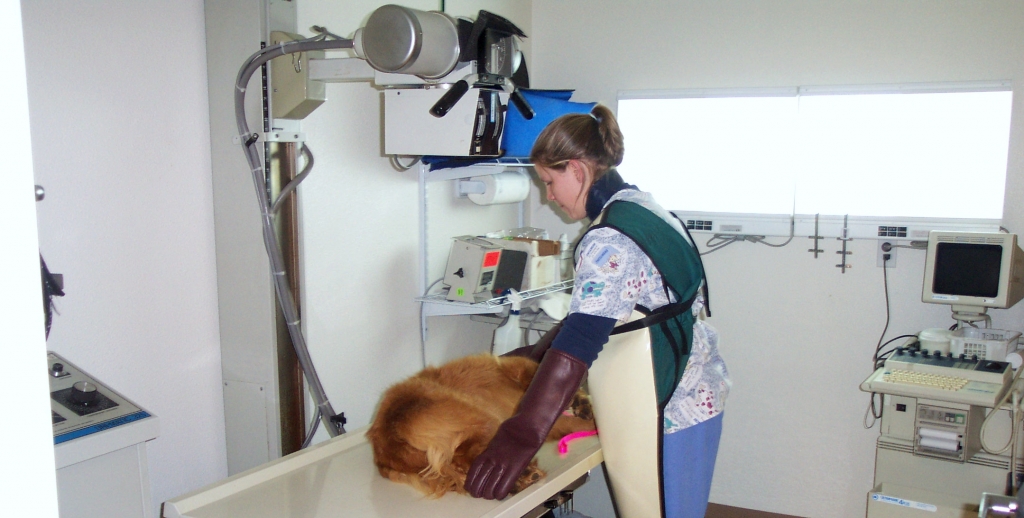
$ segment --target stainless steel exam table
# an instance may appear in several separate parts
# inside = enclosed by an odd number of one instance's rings
[[[392,482],[382,477],[373,463],[371,447],[364,436],[365,428],[335,438],[165,502],[162,511],[163,518],[404,518],[519,518],[537,508],[585,475],[604,459],[598,437],[581,438],[570,443],[568,453],[561,457],[557,452],[557,442],[547,442],[538,454],[539,463],[548,475],[522,492],[500,501],[491,501],[450,493],[439,499],[429,499],[408,485]]]

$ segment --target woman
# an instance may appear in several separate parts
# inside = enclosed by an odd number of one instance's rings
[[[721,414],[730,383],[725,365],[717,351],[717,332],[697,318],[707,301],[701,259],[682,225],[647,194],[624,182],[614,168],[623,160],[623,137],[611,110],[598,104],[591,113],[561,116],[540,132],[530,157],[550,199],[572,220],[590,219],[593,223],[576,247],[576,278],[570,310],[553,339],[542,340],[531,354],[541,364],[515,415],[502,424],[486,450],[477,458],[467,475],[465,487],[473,496],[495,499],[506,497],[518,475],[537,452],[556,417],[564,409],[618,323],[626,322],[635,308],[649,315],[634,327],[650,327],[659,411],[663,417],[661,492],[664,517],[702,517],[705,512],[721,430]]]

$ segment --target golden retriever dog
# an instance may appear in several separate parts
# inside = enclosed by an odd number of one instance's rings
[[[429,367],[408,379],[389,388],[384,394],[375,418],[366,435],[373,448],[374,460],[382,477],[411,485],[431,497],[439,497],[450,491],[466,494],[464,487],[466,475],[475,458],[484,451],[502,422],[512,416],[537,370],[538,364],[529,358],[477,355],[456,360],[439,367]],[[578,390],[568,410],[557,419],[546,439],[555,440],[574,432],[595,429],[592,408],[586,394]],[[514,491],[519,492],[545,475],[534,458],[516,482]]]

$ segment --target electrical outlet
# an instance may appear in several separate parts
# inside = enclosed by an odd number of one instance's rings
[[[896,242],[883,240],[878,240],[876,265],[879,267],[896,268],[896,256],[897,248],[894,246]],[[885,255],[889,255],[889,258],[887,262],[884,257]]]

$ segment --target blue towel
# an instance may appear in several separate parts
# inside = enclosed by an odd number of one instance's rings
[[[573,90],[540,90],[518,89],[536,114],[532,120],[526,120],[516,106],[511,102],[505,118],[505,127],[502,135],[500,147],[504,152],[504,157],[529,157],[534,143],[540,132],[552,121],[563,115],[571,113],[589,113],[597,103],[582,103],[569,101],[572,95]]]

